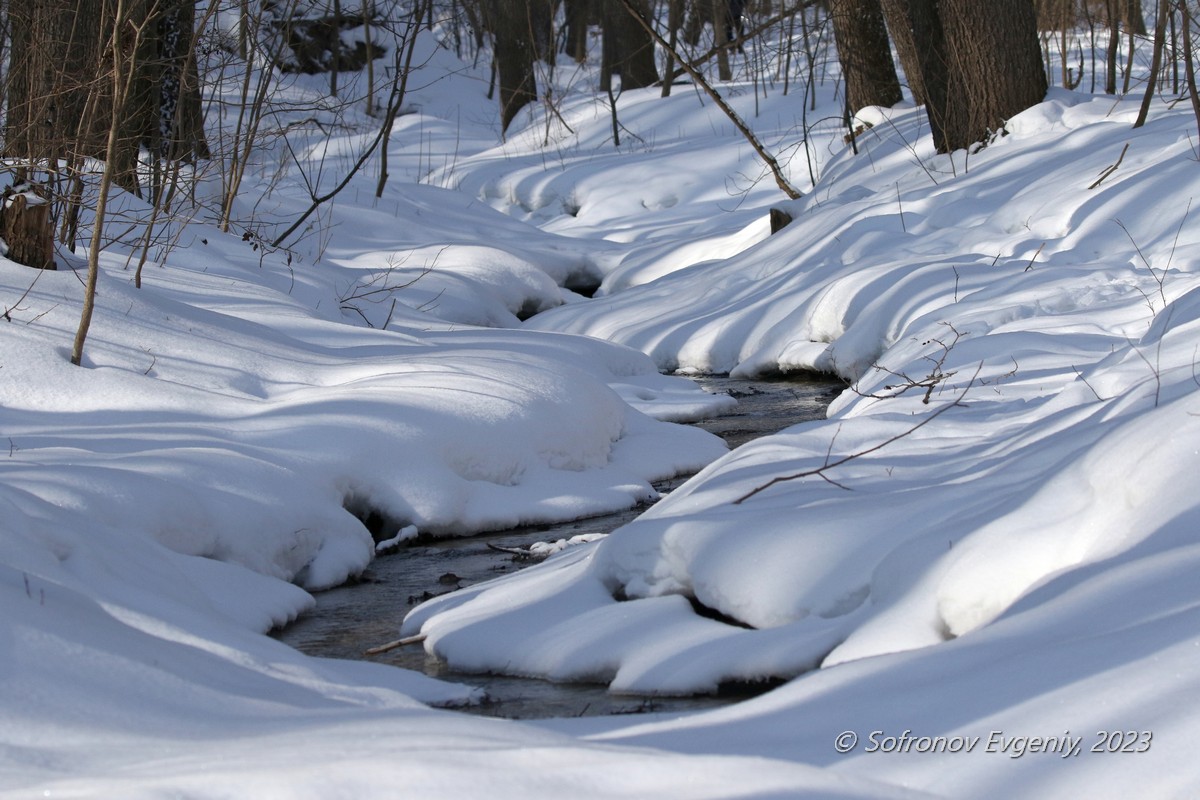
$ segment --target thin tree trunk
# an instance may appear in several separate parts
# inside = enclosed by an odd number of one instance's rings
[[[498,0],[496,12],[493,16],[495,31],[495,58],[498,75],[502,130],[506,131],[522,107],[537,100],[534,68],[534,50],[528,22],[528,3],[524,0]]]
[[[683,23],[684,9],[684,0],[668,0],[668,46],[665,60],[664,77],[662,83],[662,97],[669,97],[673,82],[672,78],[674,71],[674,58],[671,54],[678,51],[678,40],[679,30]]]
[[[94,312],[96,290],[99,268],[98,262],[103,240],[103,230],[110,190],[115,178],[118,151],[120,143],[120,123],[133,78],[136,64],[126,65],[124,29],[128,21],[125,0],[118,0],[110,43],[112,58],[111,64],[112,112],[105,149],[105,165],[102,171],[88,257],[88,272],[81,318],[72,347],[71,364],[81,366],[84,346]],[[139,37],[135,37],[131,52],[136,54]]]
[[[1139,128],[1145,124],[1151,103],[1158,87],[1158,79],[1162,61],[1162,56],[1164,47],[1169,0],[1159,0],[1157,13],[1150,72],[1145,93],[1136,119],[1133,128]]]
[[[732,71],[729,56],[729,41],[727,28],[723,23],[728,13],[728,0],[708,0],[711,4],[711,11],[713,22],[714,46],[716,53],[718,69],[718,78],[722,81],[732,81]]]
[[[1117,79],[1117,70],[1118,52],[1120,44],[1119,33],[1120,16],[1118,12],[1118,0],[1107,0],[1106,12],[1109,31],[1108,45],[1106,55],[1106,74],[1105,93],[1112,95],[1116,95]]]

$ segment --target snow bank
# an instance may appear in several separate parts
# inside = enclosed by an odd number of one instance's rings
[[[1196,506],[1198,298],[1193,119],[1157,105],[1149,126],[1131,131],[1133,104],[1059,91],[1009,123],[1010,134],[977,154],[933,155],[918,111],[876,109],[853,157],[830,122],[841,110],[832,81],[815,89],[823,110],[804,115],[806,96],[747,81],[726,92],[807,194],[786,204],[729,123],[696,93],[622,92],[623,145],[614,147],[607,107],[588,93],[562,91],[559,123],[535,103],[501,145],[485,71],[470,69],[429,37],[417,54],[424,67],[388,145],[394,179],[375,200],[375,175],[364,172],[281,250],[265,247],[355,160],[376,121],[354,130],[306,124],[318,90],[295,78],[296,107],[276,118],[290,138],[257,155],[234,212],[251,226],[232,235],[171,219],[136,291],[119,245],[107,252],[83,370],[65,362],[82,295],[76,258],[55,275],[0,262],[0,574],[0,795],[317,797],[452,793],[506,797],[953,796],[1184,794],[1200,780],[1187,747],[1200,733],[1185,699],[1196,692]],[[363,569],[379,537],[452,534],[626,507],[653,496],[653,479],[700,468],[725,452],[711,436],[671,424],[729,407],[657,369],[758,374],[816,367],[856,381],[823,422],[795,428],[722,457],[636,522],[598,542],[571,547],[526,572],[430,601],[404,621],[455,667],[609,683],[615,692],[685,693],[798,675],[775,692],[724,710],[677,719],[560,720],[536,726],[464,718],[425,707],[474,702],[476,692],[387,667],[306,658],[261,634],[310,607],[309,593]],[[1131,753],[1090,752],[1103,731],[1118,732]],[[779,204],[796,220],[768,237],[766,212]],[[1072,752],[1025,752],[1031,736],[1071,744]],[[958,753],[900,744],[939,738],[963,743]],[[215,103],[213,125],[230,122],[238,103]],[[1094,189],[1087,188],[1129,143],[1122,165]],[[355,516],[383,520],[374,537]]]
[[[919,113],[898,108],[860,140],[861,156],[835,156],[812,194],[788,206],[796,221],[769,239],[748,224],[736,255],[697,263],[645,247],[611,273],[612,296],[539,314],[528,327],[596,335],[645,350],[660,367],[750,375],[807,368],[830,370],[856,382],[831,408],[828,422],[808,424],[738,448],[632,523],[603,540],[501,581],[431,601],[408,615],[404,633],[425,632],[429,649],[460,668],[609,683],[612,691],[669,694],[714,691],[724,684],[808,675],[755,702],[677,723],[581,723],[569,730],[609,730],[607,738],[693,752],[745,752],[823,763],[957,796],[981,796],[1001,785],[1036,793],[1133,790],[1160,769],[1164,794],[1200,779],[1176,746],[1200,733],[1200,725],[1170,705],[1196,687],[1184,663],[1200,641],[1191,565],[1200,506],[1189,487],[1200,464],[1196,369],[1200,239],[1188,220],[1196,190],[1188,114],[1165,114],[1136,132],[1126,124],[1131,104],[1054,90],[1045,103],[1014,119],[1008,136],[968,159],[927,153]],[[841,730],[937,735],[1083,736],[1085,752],[1103,730],[1153,731],[1135,770],[1105,754],[1083,754],[1083,773],[1044,758],[870,753],[844,759],[831,746]],[[1101,185],[1087,188],[1129,142],[1129,156]]]

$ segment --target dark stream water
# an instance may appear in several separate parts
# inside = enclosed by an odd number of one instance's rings
[[[735,696],[706,696],[679,698],[644,698],[608,694],[605,685],[565,684],[503,676],[457,673],[425,652],[419,643],[368,658],[363,651],[396,639],[401,621],[409,610],[424,599],[514,571],[532,563],[489,547],[524,548],[539,542],[553,542],[585,533],[607,533],[634,519],[647,508],[643,506],[611,514],[558,524],[528,527],[458,539],[413,544],[377,558],[359,582],[316,594],[316,608],[276,634],[279,639],[306,654],[322,657],[371,660],[419,671],[431,676],[480,687],[486,691],[490,702],[462,709],[472,713],[513,718],[539,718],[702,709],[727,704],[739,698]],[[828,405],[845,384],[825,376],[807,374],[774,380],[740,380],[713,376],[697,380],[708,392],[732,394],[740,403],[732,413],[694,424],[722,437],[733,447],[800,422],[823,418]],[[655,486],[664,495],[685,480],[681,478]]]

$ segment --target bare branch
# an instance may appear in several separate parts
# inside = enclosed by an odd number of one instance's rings
[[[854,460],[878,451],[914,433],[953,407],[958,406],[975,383],[983,364],[981,361],[972,378],[952,401],[942,406],[924,418],[919,423],[888,439],[864,450],[853,453],[831,462],[827,461],[823,466],[783,476],[778,476],[734,500],[733,504],[738,505],[771,487],[779,483],[790,481],[812,476],[817,476],[840,488],[847,489],[844,485],[830,478],[826,473],[830,470]]]

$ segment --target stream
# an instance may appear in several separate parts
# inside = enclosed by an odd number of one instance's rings
[[[316,607],[274,634],[279,640],[311,656],[364,660],[364,650],[396,639],[401,620],[412,607],[428,598],[523,568],[533,563],[492,548],[525,548],[537,542],[553,542],[586,533],[608,533],[641,515],[647,505],[605,515],[550,525],[531,526],[465,538],[418,542],[376,558],[358,581],[316,594]],[[513,718],[542,718],[694,710],[724,705],[747,696],[737,694],[675,698],[645,698],[609,694],[604,684],[562,684],[532,679],[454,672],[416,643],[369,658],[374,661],[415,670],[445,680],[464,683],[485,689],[489,702],[460,709],[468,713]],[[740,404],[729,414],[694,424],[724,438],[731,448],[798,423],[823,418],[828,405],[845,384],[827,376],[806,373],[775,379],[746,380],[715,376],[696,379],[707,392],[732,394]],[[686,479],[681,477],[654,485],[664,496]]]

